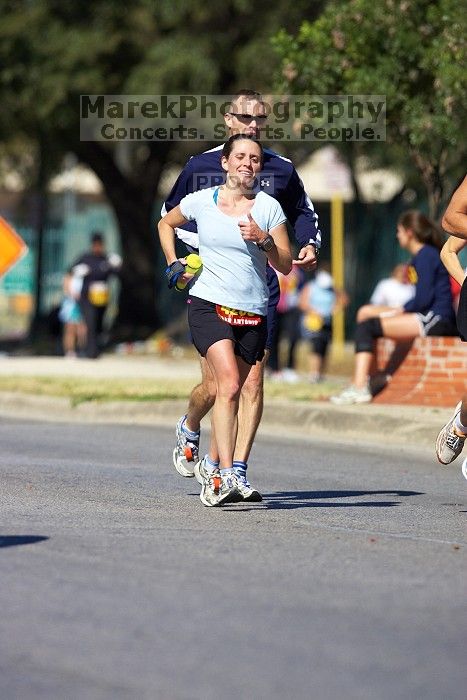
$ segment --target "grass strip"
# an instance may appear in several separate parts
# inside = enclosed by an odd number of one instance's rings
[[[67,398],[75,405],[85,402],[128,401],[152,401],[156,402],[173,399],[187,399],[197,380],[190,382],[186,379],[174,380],[140,378],[122,379],[113,378],[97,379],[67,377],[15,376],[13,377],[0,377],[0,391]],[[302,381],[295,384],[265,381],[265,397],[271,399],[306,401],[322,400],[327,398],[342,387],[342,381],[332,379],[318,384],[312,384]]]

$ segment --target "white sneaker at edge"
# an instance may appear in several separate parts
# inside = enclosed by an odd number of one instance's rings
[[[454,428],[455,421],[461,410],[462,402],[459,402],[455,408],[450,420],[445,424],[439,433],[436,442],[436,452],[438,460],[441,464],[447,465],[456,459],[462,451],[466,438],[456,434]]]
[[[365,403],[371,402],[373,397],[367,387],[359,389],[352,385],[351,386],[342,391],[341,394],[329,397],[331,402],[337,405],[347,405]]]

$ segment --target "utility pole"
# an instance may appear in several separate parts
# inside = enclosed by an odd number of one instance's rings
[[[344,207],[342,195],[334,195],[331,200],[331,273],[336,290],[344,290]],[[333,313],[332,336],[332,347],[334,356],[337,360],[341,360],[344,355],[345,331],[345,323],[344,310],[340,308]]]

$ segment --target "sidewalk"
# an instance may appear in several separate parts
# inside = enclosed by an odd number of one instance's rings
[[[386,447],[423,447],[434,452],[434,442],[440,429],[451,415],[451,409],[441,408],[371,404],[355,406],[336,406],[326,401],[286,401],[278,398],[266,400],[259,434],[284,437],[329,439],[332,435],[333,441],[345,443],[371,443]],[[99,402],[87,401],[74,406],[68,398],[34,395],[0,391],[0,416],[7,418],[27,418],[31,419],[173,426],[186,407],[186,400],[145,401],[109,401]],[[152,356],[128,356],[110,355],[97,360],[71,360],[55,357],[0,357],[0,376],[17,377],[22,376],[61,377],[98,379],[145,379],[170,378],[187,380],[187,393],[199,380],[199,363],[193,359],[163,358]]]

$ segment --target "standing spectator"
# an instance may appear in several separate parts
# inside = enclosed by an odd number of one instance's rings
[[[86,342],[86,327],[84,323],[79,304],[79,299],[83,281],[81,277],[67,273],[64,277],[63,284],[64,298],[60,307],[59,314],[59,318],[63,325],[63,350],[66,357],[74,358],[84,349]]]
[[[287,275],[278,272],[280,295],[277,307],[277,319],[271,341],[270,354],[267,366],[274,373],[273,377],[281,378],[288,382],[294,383],[299,379],[296,370],[296,345],[300,338],[300,321],[301,313],[298,305],[299,295],[304,279],[304,273],[298,266],[294,264],[291,272]],[[283,338],[287,340],[288,345],[286,366],[281,373],[280,362],[280,345]]]
[[[299,300],[299,308],[302,314],[301,325],[302,337],[309,340],[311,348],[309,363],[309,379],[313,384],[322,381],[325,369],[328,349],[332,336],[332,314],[337,308],[346,306],[348,302],[345,292],[335,290],[333,280],[330,274],[328,264],[323,263],[313,280],[306,284],[302,289]]]
[[[117,254],[106,255],[104,236],[99,232],[94,232],[91,237],[91,245],[90,250],[79,257],[69,269],[69,274],[82,279],[82,285],[79,300],[79,304],[86,328],[86,340],[85,353],[86,357],[94,359],[98,357],[101,351],[100,337],[102,333],[104,316],[109,302],[109,277],[119,271],[121,264],[121,259]]]
[[[393,269],[390,277],[380,280],[377,284],[370,299],[370,304],[394,307],[401,307],[413,297],[415,293],[415,286],[409,282],[407,265],[401,264],[397,264]]]

